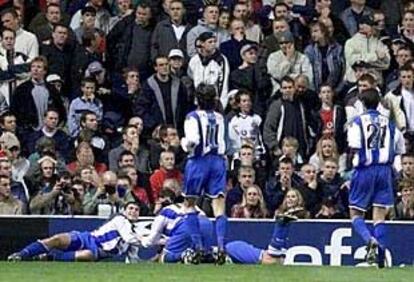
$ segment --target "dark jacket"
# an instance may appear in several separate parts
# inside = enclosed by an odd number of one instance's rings
[[[39,122],[35,102],[32,96],[32,91],[34,87],[32,80],[30,80],[25,82],[17,87],[13,96],[11,100],[10,110],[15,114],[17,122],[18,127],[25,129],[29,129],[31,127],[36,127]],[[48,107],[57,109],[60,119],[61,123],[65,123],[67,118],[66,111],[61,98],[54,88],[50,85],[46,83],[46,88],[48,89],[49,93]]]
[[[249,40],[245,38],[240,41],[236,40],[232,35],[231,39],[228,40],[220,44],[220,52],[224,55],[225,55],[229,63],[230,69],[232,71],[238,68],[242,63],[243,62],[240,53],[241,48],[245,45],[248,44],[257,45],[257,43],[253,41]]]
[[[159,55],[163,55],[168,56],[171,49],[181,49],[185,55],[186,53],[186,36],[191,27],[190,25],[186,24],[184,32],[180,40],[178,42],[175,35],[173,27],[170,19],[166,19],[158,23],[155,28],[152,34],[151,45],[151,60],[153,60]]]
[[[162,94],[154,74],[147,80],[143,86],[142,93],[137,99],[134,110],[134,114],[141,117],[144,123],[144,134],[150,134],[157,125],[166,123],[165,108]],[[183,124],[187,113],[188,105],[187,93],[184,86],[178,78],[171,77],[171,105],[174,121],[174,125],[178,130],[179,132],[183,132]]]

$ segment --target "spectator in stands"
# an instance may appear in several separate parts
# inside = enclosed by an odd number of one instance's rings
[[[74,215],[83,215],[83,206],[82,206],[85,194],[85,187],[82,181],[77,179],[75,179],[72,181],[71,188],[74,195],[75,200],[73,205],[73,209],[72,211]]]
[[[39,44],[35,35],[34,34],[23,29],[22,27],[15,9],[11,8],[12,9],[7,9],[2,11],[1,16],[1,21],[4,27],[13,30],[16,34],[16,42],[15,47],[16,52],[19,52],[27,56],[31,60],[32,60],[39,55]]]
[[[140,142],[138,133],[138,129],[133,126],[129,125],[124,127],[122,136],[123,142],[121,145],[115,148],[110,151],[108,156],[109,162],[109,169],[112,171],[117,171],[120,167],[118,166],[121,154],[126,150],[134,154],[135,158],[135,166],[140,172],[145,173],[149,172],[149,152],[142,146],[140,146]]]
[[[23,214],[24,212],[24,207],[22,202],[14,198],[12,194],[11,195],[10,179],[9,177],[4,175],[0,175],[0,215],[14,215]]]
[[[238,152],[243,144],[248,143],[253,144],[256,154],[256,158],[260,159],[264,157],[265,149],[260,130],[262,122],[261,117],[252,111],[252,101],[251,94],[244,90],[239,90],[235,97],[235,100],[238,107],[238,114],[233,117],[229,122],[228,127],[228,154],[233,155]]]
[[[138,172],[134,166],[125,166],[124,168],[123,166],[121,173],[126,173],[124,174],[128,175],[131,180],[132,190],[132,195],[142,203],[148,206],[149,204],[154,202],[150,197],[153,195],[146,192],[148,191],[143,187],[142,187],[138,184],[140,181],[138,174]]]
[[[30,209],[32,214],[61,214],[66,215],[71,214],[71,206],[74,202],[74,196],[70,186],[66,186],[66,183],[62,182],[59,176],[55,173],[56,161],[52,158],[47,156],[42,158],[38,161],[41,171],[40,175],[32,180],[32,190],[37,191],[30,203]]]
[[[345,68],[345,63],[343,55],[343,49],[341,45],[335,41],[335,39],[329,35],[329,31],[324,24],[320,22],[317,22],[310,25],[311,36],[312,38],[312,43],[306,47],[304,54],[309,58],[313,71],[313,84],[318,92],[322,84],[329,84],[334,90],[338,87],[342,81]]]
[[[66,111],[61,98],[58,94],[55,89],[45,82],[45,78],[48,68],[47,60],[41,56],[33,59],[30,66],[31,79],[19,85],[16,90],[11,101],[10,109],[15,114],[18,128],[19,128],[22,143],[25,144],[28,137],[31,132],[41,129],[43,125],[45,114],[48,108],[55,108],[59,113],[62,122],[66,122]]]
[[[229,39],[229,35],[227,30],[225,30],[218,26],[219,12],[219,7],[215,4],[209,3],[204,5],[203,12],[203,18],[199,20],[197,25],[190,30],[187,35],[187,53],[190,58],[196,55],[196,42],[198,38],[202,33],[209,32],[215,34],[216,38],[214,44],[216,48],[219,48],[220,44],[225,41]]]
[[[171,49],[168,55],[170,69],[171,75],[177,78],[182,82],[186,89],[188,101],[188,105],[190,106],[194,105],[194,99],[195,101],[194,92],[194,87],[192,79],[188,76],[187,72],[186,59],[184,53],[179,49]]]
[[[325,84],[320,87],[319,96],[320,101],[321,105],[318,110],[313,109],[313,118],[317,124],[316,128],[316,140],[320,139],[323,135],[327,135],[334,138],[338,146],[338,152],[343,153],[346,148],[346,143],[345,132],[344,128],[346,120],[346,115],[343,107],[335,103],[334,104],[335,97],[335,93],[330,85]]]
[[[311,164],[315,167],[318,172],[322,169],[325,161],[332,158],[336,159],[338,163],[338,171],[341,175],[346,168],[346,154],[340,154],[338,151],[337,145],[334,139],[328,135],[323,135],[318,141],[316,147],[316,152],[310,157],[309,162]]]
[[[88,167],[93,166],[97,173],[101,174],[107,170],[107,166],[103,163],[96,162],[95,159],[92,148],[91,147],[87,142],[82,142],[80,143],[79,143],[76,149],[76,160],[72,162],[67,165],[67,169],[70,173],[75,174],[77,170],[81,169],[85,167]]]
[[[228,100],[228,83],[230,72],[229,64],[227,59],[217,48],[217,37],[213,32],[207,31],[200,34],[197,39],[196,42],[198,50],[198,54],[193,56],[190,60],[188,68],[188,76],[193,79],[195,88],[202,83],[203,83],[215,86],[219,98],[223,109],[226,108]]]
[[[261,189],[255,185],[251,185],[244,191],[243,196],[242,202],[238,204],[234,206],[233,205],[231,217],[236,218],[240,218],[259,219],[267,217],[267,212],[266,208],[265,203]]]
[[[108,171],[103,174],[101,180],[98,184],[96,188],[92,188],[85,194],[83,202],[83,210],[85,215],[90,215],[109,216],[113,214],[118,213],[123,204],[123,200],[119,197],[118,192],[116,188],[117,182],[117,176],[113,171]]]
[[[218,27],[224,30],[228,30],[230,27],[230,21],[231,17],[230,10],[229,11],[228,7],[221,7],[220,10],[218,22]]]
[[[164,181],[167,179],[174,179],[181,183],[183,178],[182,174],[179,170],[175,168],[175,155],[173,151],[166,150],[160,154],[159,163],[159,169],[155,170],[149,179],[152,192],[152,197],[156,202],[162,189]]]
[[[293,188],[297,188],[302,186],[302,181],[301,177],[294,172],[294,164],[292,159],[285,157],[280,160],[278,170],[274,175],[270,177],[268,181],[264,190],[264,198],[266,202],[266,206],[268,210],[270,215],[274,214],[283,202],[287,191]]]
[[[52,22],[61,23],[68,26],[70,22],[70,16],[66,12],[61,9],[61,0],[46,0],[46,10],[38,13],[34,17],[31,21],[28,27],[29,30],[36,33],[35,31],[44,28],[48,26],[53,27],[49,24]],[[53,7],[53,9],[49,11],[49,7]]]
[[[11,192],[12,196],[21,202],[22,202],[23,206],[23,211],[26,211],[27,209],[30,198],[28,187],[27,187],[25,182],[21,182],[13,179],[13,166],[11,161],[6,157],[2,157],[4,158],[0,158],[0,175],[3,175],[8,177],[9,179]],[[0,138],[4,140],[4,136],[0,137]],[[11,141],[8,145],[12,145]]]
[[[393,52],[395,57],[396,64],[397,65],[392,68],[390,68],[390,71],[386,78],[385,83],[386,89],[389,90],[393,90],[400,85],[399,84],[400,69],[404,67],[407,63],[413,59],[412,50],[409,46],[408,47],[404,41],[403,40],[403,44],[399,44],[399,46],[397,50]],[[400,42],[398,41],[393,41],[392,46],[396,45],[395,44],[394,42]],[[398,39],[401,40],[402,42],[402,39]]]
[[[95,27],[105,32],[106,35],[109,32],[110,26],[110,18],[111,18],[110,14],[107,9],[103,7],[103,0],[90,0],[86,3],[86,7],[90,7],[96,10],[96,12]],[[78,10],[72,17],[70,24],[71,30],[75,30],[82,25],[81,24],[82,10]]]
[[[7,110],[10,104],[10,96],[15,90],[18,82],[19,84],[28,77],[29,67],[29,57],[21,52],[16,51],[15,47],[16,45],[16,33],[13,29],[5,28],[1,32],[1,52],[2,56],[0,56],[0,91],[1,95],[5,98],[5,104],[1,102],[0,108],[0,112],[2,113]]]
[[[299,190],[303,197],[305,204],[305,208],[309,211],[312,218],[318,213],[321,207],[323,196],[323,192],[318,184],[317,179],[317,173],[316,169],[313,165],[308,163],[303,165],[300,172],[303,180],[303,186]]]
[[[310,216],[309,212],[305,209],[305,203],[303,199],[303,197],[299,191],[299,190],[292,188],[290,188],[286,193],[282,203],[281,204],[279,208],[275,211],[275,215],[289,214],[290,215],[295,216],[299,218],[306,219],[310,217]]]
[[[308,122],[305,115],[303,106],[296,98],[295,81],[289,77],[284,77],[281,81],[281,98],[274,100],[270,105],[263,128],[263,139],[269,150],[272,157],[281,155],[280,146],[283,138],[289,136],[296,138],[299,143],[299,149],[298,151],[301,155],[306,157],[308,153],[308,138],[310,133],[308,127]]]
[[[385,104],[387,104],[390,111],[390,117],[395,123],[398,128],[399,129],[404,132],[405,130],[410,131],[414,131],[414,122],[411,120],[414,119],[414,71],[410,65],[406,64],[399,69],[399,84],[396,88],[389,92],[385,95],[384,100]]]
[[[103,31],[95,27],[96,13],[96,9],[90,6],[87,6],[81,9],[81,14],[82,20],[81,18],[80,26],[75,29],[73,29],[73,31],[76,37],[77,42],[82,45],[82,38],[85,33],[88,32],[96,33],[97,32],[101,32]]]
[[[363,17],[372,16],[373,12],[371,8],[366,6],[366,0],[350,0],[351,6],[343,11],[340,16],[340,17],[348,31],[348,33],[352,36],[357,33]]]
[[[154,68],[156,73],[149,78],[143,86],[142,94],[138,98],[135,107],[134,113],[142,118],[144,122],[144,134],[148,135],[158,124],[173,124],[181,132],[183,132],[183,122],[188,111],[188,100],[185,87],[179,79],[173,76],[171,76],[167,57],[163,56],[158,56],[154,62]]]
[[[278,161],[286,157],[292,159],[294,164],[295,170],[298,170],[302,165],[304,161],[304,157],[300,155],[299,151],[298,153],[299,147],[299,143],[297,139],[293,137],[289,136],[282,138],[281,147],[281,154],[277,160],[276,159],[276,164],[273,164],[273,167],[276,168],[278,167]]]
[[[294,79],[301,74],[305,74],[308,78],[310,82],[310,88],[313,89],[313,70],[308,57],[302,53],[298,51],[295,47],[294,38],[291,32],[287,31],[278,35],[278,42],[281,49],[270,54],[267,61],[267,70],[272,79],[273,89],[273,93],[276,93],[281,87],[280,83],[283,77],[288,76]]]
[[[150,210],[149,206],[145,203],[141,202],[140,198],[135,195],[134,192],[133,188],[136,188],[132,185],[132,181],[130,177],[124,172],[120,172],[117,176],[117,184],[116,188],[119,196],[125,203],[130,202],[136,202],[140,204],[140,215],[144,216],[150,214]]]
[[[401,165],[402,169],[400,173],[398,178],[399,180],[408,179],[414,179],[414,154],[409,152],[410,153],[403,154],[401,158]]]
[[[360,30],[346,42],[344,51],[346,64],[346,70],[345,79],[349,82],[355,82],[356,80],[355,73],[352,67],[355,62],[362,61],[370,65],[369,71],[376,77],[380,86],[383,82],[382,74],[381,72],[389,67],[390,63],[390,56],[389,51],[386,45],[380,41],[378,37],[374,33],[373,27],[374,23],[373,18],[369,16],[362,16],[358,26]],[[362,0],[354,0],[358,2]]]
[[[44,19],[46,20],[43,24],[36,26],[29,25],[29,29],[37,36],[37,38],[40,43],[44,43],[46,41],[50,40],[54,26],[54,25],[63,23],[62,22],[62,13],[60,5],[51,3],[46,7],[46,11],[44,15]]]
[[[11,112],[10,111],[6,111],[0,115],[0,128],[1,132],[10,132],[15,134],[17,125],[16,123],[16,119],[15,115]]]
[[[233,19],[230,24],[230,33],[231,35],[230,39],[220,44],[220,52],[227,58],[229,65],[231,71],[233,71],[239,67],[242,63],[241,50],[244,45],[250,44],[254,45],[257,44],[253,41],[246,39],[245,29],[245,25],[242,19]]]
[[[118,169],[120,170],[128,166],[134,166],[135,168],[136,158],[135,154],[130,151],[126,150],[120,154],[118,161]]]
[[[126,17],[133,14],[134,10],[133,9],[132,1],[130,0],[116,0],[116,10],[115,15],[110,18],[110,24],[109,31],[111,31],[114,26],[120,21],[124,19]]]
[[[400,220],[413,220],[414,218],[414,181],[405,179],[400,182],[398,186],[399,192],[401,196],[400,200],[397,205],[396,203],[395,210],[395,219]]]
[[[348,190],[344,184],[344,180],[340,176],[338,173],[338,160],[334,158],[329,158],[324,161],[322,167],[321,172],[318,176],[318,184],[323,194],[323,202],[319,216],[327,216],[325,212],[328,210],[332,211],[331,207],[335,212],[335,217],[347,218],[348,212]],[[328,217],[334,216],[331,213]]]
[[[251,186],[255,183],[255,171],[253,167],[244,165],[242,164],[238,169],[237,176],[238,180],[238,184],[233,187],[233,188],[229,190],[226,196],[226,204],[225,202],[227,216],[231,216],[233,207],[238,204],[242,201],[244,192]]]
[[[246,35],[246,39],[250,40],[258,44],[259,43],[261,42],[263,38],[263,34],[260,28],[260,26],[253,21],[253,17],[252,13],[253,11],[249,9],[249,5],[247,1],[243,2],[239,1],[234,6],[232,15],[234,20],[235,19],[242,20],[244,23],[246,30],[245,29]]]
[[[89,78],[84,78],[81,82],[81,86],[82,96],[77,98],[72,101],[69,107],[68,122],[68,127],[71,137],[75,138],[79,134],[80,130],[80,119],[82,112],[87,110],[91,111],[95,113],[98,121],[102,120],[103,114],[103,106],[101,101],[95,97],[96,85],[96,80]]]
[[[46,136],[53,139],[55,142],[57,152],[67,161],[70,161],[71,145],[70,138],[63,130],[58,127],[60,117],[58,111],[50,107],[45,114],[43,127],[39,130],[34,132],[31,136],[29,141],[27,145],[29,150],[27,151],[32,154],[35,150],[35,145],[38,140],[44,136]]]
[[[170,51],[173,49],[179,49],[186,54],[187,42],[186,43],[187,33],[190,31],[191,27],[184,19],[185,12],[184,3],[180,0],[175,0],[171,1],[164,1],[169,3],[169,9],[168,7],[169,18],[158,23],[154,30],[152,35],[151,46],[151,59],[153,60],[157,57],[161,55],[168,56]]]
[[[64,83],[63,92],[67,94],[70,90],[71,74],[71,66],[73,62],[74,56],[74,52],[73,47],[69,42],[69,28],[62,24],[57,23],[53,26],[53,30],[51,33],[51,40],[46,44],[41,45],[41,54],[46,57],[49,63],[48,66],[48,70],[50,74],[56,74],[60,76]]]

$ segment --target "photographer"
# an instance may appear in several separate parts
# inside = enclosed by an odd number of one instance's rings
[[[70,179],[69,175],[63,174],[62,176],[58,176],[55,171],[56,160],[48,156],[45,156],[38,161],[41,171],[41,175],[39,179],[33,183],[33,188],[37,189],[37,193],[30,203],[30,207],[32,214],[41,214],[48,215],[52,214],[67,215],[72,215],[72,206],[75,202],[75,198],[70,185]]]
[[[122,200],[119,196],[116,188],[117,182],[117,177],[115,173],[111,171],[107,171],[103,174],[101,179],[94,181],[96,187],[90,188],[85,195],[83,201],[83,210],[85,215],[91,215],[108,216],[113,214],[119,212],[120,208],[123,204]]]

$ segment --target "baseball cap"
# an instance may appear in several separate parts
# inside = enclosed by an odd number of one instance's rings
[[[198,36],[196,41],[199,41],[204,42],[211,38],[217,37],[216,36],[213,32],[207,31],[202,33]]]
[[[360,60],[356,61],[352,66],[352,69],[355,70],[358,68],[372,68],[372,65],[366,62]]]
[[[101,63],[97,61],[93,61],[95,62],[90,63],[87,69],[87,71],[89,74],[93,74],[98,73],[103,71],[104,69]]]
[[[177,57],[184,58],[184,54],[183,53],[180,49],[173,49],[171,50],[170,51],[168,57],[169,58]]]
[[[375,22],[372,16],[368,15],[365,15],[360,18],[359,24],[366,24],[371,26],[375,25]]]
[[[243,56],[244,53],[252,49],[253,49],[257,50],[258,48],[256,44],[246,44],[244,45],[243,45],[240,51],[240,55]]]
[[[285,31],[280,33],[276,36],[276,37],[280,45],[280,43],[290,42],[294,42],[294,38],[292,33],[289,31]]]
[[[63,79],[57,74],[51,74],[47,76],[46,81],[46,82],[50,83],[55,82],[63,82]]]

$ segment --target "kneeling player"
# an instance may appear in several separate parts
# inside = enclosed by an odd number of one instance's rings
[[[14,261],[29,260],[40,257],[47,260],[66,261],[93,261],[117,255],[132,254],[137,253],[138,246],[140,246],[141,236],[134,231],[134,223],[139,219],[139,205],[134,202],[128,202],[123,213],[116,216],[97,229],[91,232],[82,232],[74,231],[67,233],[62,233],[30,244],[20,251],[9,256],[8,261]]]
[[[230,258],[233,263],[240,264],[283,264],[287,248],[287,240],[289,229],[289,222],[298,219],[294,216],[285,214],[277,216],[277,217],[273,232],[272,237],[267,249],[260,249],[244,241],[233,241],[226,244],[226,250],[228,258]]]
[[[162,208],[158,215],[154,218],[149,235],[142,238],[142,247],[150,247],[156,245],[164,245],[160,258],[160,262],[169,263],[175,263],[179,262],[190,263],[198,263],[198,261],[192,261],[195,255],[191,249],[193,245],[192,243],[191,234],[188,229],[186,222],[187,215],[185,213],[185,208],[182,203],[174,203]],[[201,235],[202,246],[205,251],[204,256],[206,258],[211,257],[214,232],[213,223],[200,211],[198,218]],[[175,202],[175,195],[164,190],[161,193],[170,200],[168,202]]]

